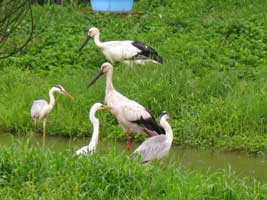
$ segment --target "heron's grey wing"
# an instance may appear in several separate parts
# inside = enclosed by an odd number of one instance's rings
[[[32,105],[31,110],[31,114],[32,118],[38,119],[40,115],[40,113],[43,108],[44,107],[48,105],[48,102],[45,100],[35,100]]]
[[[153,160],[158,159],[166,155],[168,152],[171,146],[171,143],[170,143],[165,135],[160,135],[156,136],[149,138],[142,143],[134,152],[134,154],[136,153],[140,153],[142,156],[144,162]]]

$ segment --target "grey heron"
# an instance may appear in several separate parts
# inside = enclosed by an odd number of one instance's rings
[[[89,114],[89,118],[93,126],[93,132],[91,140],[89,144],[89,145],[84,146],[76,151],[76,155],[83,154],[91,153],[91,154],[96,150],[97,142],[98,144],[99,128],[99,120],[95,115],[98,110],[106,109],[107,110],[109,109],[107,105],[104,105],[100,103],[96,103],[92,106],[91,106]]]
[[[173,139],[173,134],[172,129],[167,120],[169,117],[168,113],[165,111],[161,113],[160,121],[160,125],[164,128],[166,135],[158,135],[147,139],[134,151],[133,155],[140,154],[142,157],[142,161],[144,162],[148,162],[159,159],[167,155],[171,147]]]
[[[56,85],[49,90],[49,96],[50,100],[49,103],[47,101],[42,99],[33,101],[33,103],[31,107],[31,117],[33,118],[35,126],[35,131],[36,133],[37,126],[37,122],[38,120],[42,120],[43,122],[43,146],[45,143],[46,125],[46,121],[49,113],[50,113],[53,108],[55,104],[55,99],[54,95],[56,92],[62,94],[71,98],[72,99],[74,98],[60,85]]]
[[[100,48],[102,52],[108,61],[109,61],[113,64],[116,62],[123,60],[125,64],[129,65],[136,64],[144,65],[148,62],[152,62],[158,64],[162,64],[163,62],[162,58],[159,56],[155,49],[152,48],[148,46],[141,42],[135,41],[126,40],[124,41],[117,41],[101,42],[99,36],[100,38],[100,32],[97,28],[93,27],[89,29],[87,36],[80,48],[79,51],[81,51],[85,45],[86,45],[90,38],[94,38],[95,45],[99,48]]]
[[[118,92],[114,87],[112,82],[113,66],[109,63],[104,63],[96,75],[93,79],[88,86],[89,87],[95,83],[99,77],[106,73],[106,81],[105,98],[105,102],[109,107],[111,112],[117,119],[120,125],[122,126],[127,137],[128,151],[130,150],[131,146],[131,140],[129,134],[133,132],[138,133],[144,133],[149,136],[153,136],[165,133],[164,129],[159,126],[155,120],[153,116],[146,108],[135,101],[129,99]]]

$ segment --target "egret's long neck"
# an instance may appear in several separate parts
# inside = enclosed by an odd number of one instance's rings
[[[161,121],[160,119],[160,124],[164,129],[166,133],[166,135],[170,140],[171,142],[173,139],[173,132],[171,127],[167,121],[165,117],[162,117]]]
[[[90,112],[90,120],[93,125],[93,134],[91,140],[91,141],[93,140],[97,142],[98,141],[99,129],[99,121],[95,116],[95,112],[97,111],[92,111],[94,112]]]
[[[100,40],[100,34],[101,33],[97,32],[94,37],[94,41],[97,47],[102,48],[103,48],[103,44]]]
[[[112,79],[113,69],[112,68],[107,72],[106,79],[106,96],[110,91],[114,90],[113,83],[112,84]]]
[[[49,90],[49,97],[50,99],[49,104],[49,108],[50,110],[54,107],[55,103],[55,99],[54,95],[55,91],[53,88]]]

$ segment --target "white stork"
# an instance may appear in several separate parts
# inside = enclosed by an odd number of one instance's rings
[[[95,152],[98,141],[99,131],[99,121],[96,117],[95,115],[98,110],[107,109],[109,109],[108,106],[104,105],[100,103],[96,103],[90,108],[89,117],[89,118],[91,122],[93,125],[93,132],[91,140],[89,144],[89,145],[84,146],[76,151],[76,155],[83,154],[91,153],[91,154]]]
[[[160,159],[168,154],[172,144],[173,138],[173,134],[172,129],[167,120],[169,117],[168,113],[165,111],[161,113],[160,120],[160,124],[165,131],[166,135],[159,135],[149,138],[142,143],[134,152],[133,155],[140,154],[142,157],[142,161],[145,162],[151,162],[151,161]]]
[[[127,137],[128,149],[129,151],[131,147],[130,132],[140,133],[144,133],[149,136],[153,136],[165,133],[164,129],[157,124],[154,118],[150,112],[144,107],[138,103],[134,101],[129,99],[121,94],[114,89],[112,81],[113,67],[110,63],[103,63],[99,71],[94,78],[89,84],[88,87],[94,84],[98,78],[102,75],[106,73],[106,81],[105,98],[105,102],[109,107],[111,112],[117,119],[119,123],[123,128]]]
[[[55,100],[54,93],[57,93],[56,92],[64,95],[65,96],[69,96],[72,100],[73,98],[62,86],[58,85],[56,85],[49,90],[49,96],[50,100],[49,103],[45,100],[42,99],[33,101],[33,103],[31,107],[31,117],[33,118],[35,125],[35,131],[36,133],[37,125],[37,120],[42,120],[43,122],[43,146],[45,143],[46,123],[46,122],[48,115],[53,108],[55,103]]]
[[[135,41],[126,40],[124,41],[117,41],[101,42],[99,38],[100,37],[100,33],[98,29],[94,27],[93,27],[89,29],[87,36],[80,48],[79,50],[80,52],[85,45],[86,45],[90,38],[94,38],[94,41],[97,47],[101,49],[102,52],[108,61],[109,61],[113,64],[116,62],[120,61],[124,61],[124,63],[128,65],[137,64],[143,65],[147,63],[147,62],[151,62],[159,64],[162,64],[163,62],[162,58],[159,56],[155,49],[152,48],[148,46],[141,42]]]

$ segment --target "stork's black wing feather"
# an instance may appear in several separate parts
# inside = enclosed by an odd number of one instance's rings
[[[138,58],[143,57],[150,58],[162,64],[163,63],[163,59],[159,56],[155,49],[152,49],[154,48],[148,46],[141,42],[135,41],[131,43],[133,44],[132,45],[139,49],[140,50],[142,51],[138,53],[138,54],[134,56],[134,58]]]
[[[160,126],[157,124],[154,118],[154,117],[149,118],[145,119],[142,116],[140,119],[132,121],[130,122],[134,123],[138,124],[138,125],[143,127],[149,130],[157,132],[159,134],[165,134],[165,130]]]
[[[154,122],[156,123],[159,128],[160,130],[159,131],[160,133],[158,134],[166,134],[164,129],[160,126],[159,127],[158,124],[156,122],[156,121],[153,114],[147,109],[146,108],[147,113],[148,111],[151,116]]]

